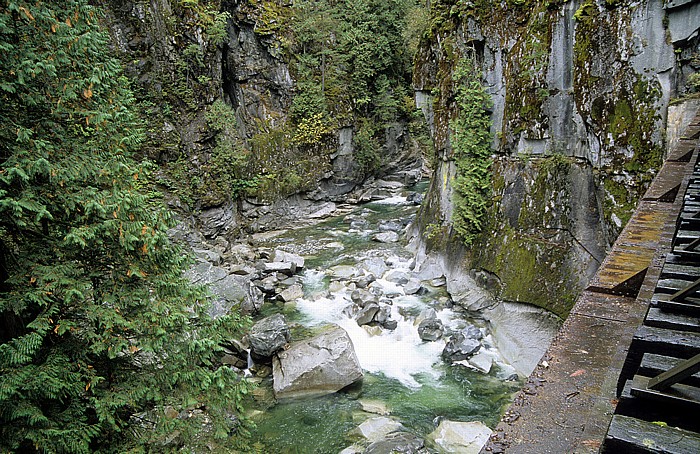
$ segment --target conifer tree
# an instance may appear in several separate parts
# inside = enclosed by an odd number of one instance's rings
[[[99,11],[86,0],[0,0],[0,297],[0,452],[117,452],[172,449],[243,431],[235,415],[246,384],[231,370],[216,363],[220,344],[234,336],[242,323],[235,313],[212,321],[207,315],[205,291],[191,286],[182,274],[188,258],[166,237],[170,216],[143,192],[149,167],[134,160],[142,136],[130,110],[131,96],[116,60],[108,55],[108,38],[99,26]]]

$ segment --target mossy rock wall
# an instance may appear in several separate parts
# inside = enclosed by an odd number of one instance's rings
[[[132,80],[138,108],[148,128],[148,141],[144,147],[146,157],[161,166],[156,175],[159,190],[167,194],[172,206],[180,209],[185,217],[201,217],[207,210],[220,209],[233,213],[238,225],[253,224],[247,202],[258,206],[298,199],[299,193],[310,200],[344,200],[350,191],[371,176],[380,177],[397,173],[419,175],[424,144],[419,143],[418,121],[402,113],[373,128],[371,163],[363,163],[357,138],[362,125],[351,116],[348,121],[328,124],[314,118],[292,119],[290,111],[295,95],[301,90],[293,63],[297,57],[292,51],[295,39],[292,27],[296,3],[281,0],[99,0],[107,14],[105,26],[111,31],[114,50],[121,58],[127,76]],[[214,127],[208,117],[223,104],[233,113],[226,116],[228,123]],[[351,100],[345,100],[351,104],[335,107],[352,110]],[[407,97],[405,110],[410,110],[411,98]]]
[[[566,316],[574,300],[592,276],[604,254],[631,215],[662,162],[667,107],[672,97],[683,93],[687,73],[694,71],[687,56],[697,51],[697,39],[687,35],[687,20],[680,22],[680,11],[666,9],[662,0],[632,1],[509,1],[501,2],[440,0],[433,3],[433,22],[415,65],[414,85],[422,97],[432,94],[430,115],[436,151],[435,181],[444,177],[452,159],[449,122],[456,114],[451,77],[459,55],[474,53],[481,64],[484,84],[494,101],[491,113],[495,162],[492,169],[493,203],[488,214],[488,226],[466,256],[464,268],[490,271],[501,280],[501,298],[535,304]],[[451,187],[433,181],[420,224],[450,233]],[[681,8],[700,22],[700,11],[689,3]]]

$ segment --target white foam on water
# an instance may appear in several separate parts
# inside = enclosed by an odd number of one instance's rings
[[[413,203],[406,200],[406,196],[402,196],[398,195],[400,196],[395,196],[389,197],[382,199],[373,201],[371,202],[375,204],[386,205],[409,205]]]
[[[343,314],[343,310],[351,304],[346,292],[333,293],[330,298],[320,298],[314,301],[303,299],[298,300],[297,309],[307,316],[310,325],[333,323],[343,327],[350,337],[360,364],[364,370],[373,373],[381,373],[387,377],[396,379],[408,387],[417,388],[421,386],[416,379],[416,375],[426,375],[438,379],[442,373],[432,365],[440,362],[440,355],[445,345],[445,341],[423,342],[420,338],[412,320],[407,320],[399,314],[399,307],[425,307],[418,297],[406,296],[395,299],[392,308],[392,319],[398,321],[396,330],[383,330],[382,334],[372,336],[354,320]]]

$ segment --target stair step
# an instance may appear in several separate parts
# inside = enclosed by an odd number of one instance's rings
[[[614,415],[600,453],[608,454],[621,453],[656,453],[679,454],[696,453],[700,452],[700,435],[680,428],[666,426],[622,415]]]

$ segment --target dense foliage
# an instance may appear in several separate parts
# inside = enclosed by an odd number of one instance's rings
[[[298,90],[290,109],[290,115],[295,122],[302,124],[312,117],[319,126],[330,125],[334,127],[356,126],[356,158],[362,173],[369,174],[376,171],[381,162],[376,138],[384,126],[410,115],[413,107],[410,84],[411,78],[412,49],[411,40],[417,40],[417,25],[412,25],[412,16],[420,16],[424,9],[414,0],[331,0],[313,1],[303,0],[294,3],[294,20],[292,25],[294,37],[293,52],[295,56],[292,67],[298,82]]]
[[[169,241],[165,230],[172,224],[167,214],[141,190],[149,167],[136,163],[132,155],[143,138],[129,110],[131,96],[117,62],[106,54],[107,37],[99,28],[99,12],[85,0],[48,0],[28,2],[0,0],[0,275],[0,452],[117,452],[166,449],[206,442],[209,437],[224,437],[241,426],[234,414],[246,385],[228,367],[220,367],[214,359],[221,343],[231,338],[242,323],[234,313],[212,321],[207,315],[204,290],[191,287],[182,273],[188,259]]]
[[[457,171],[454,182],[454,199],[453,226],[467,245],[471,244],[482,230],[486,213],[490,205],[491,187],[490,177],[491,157],[491,146],[490,119],[485,109],[490,106],[491,100],[482,84],[474,63],[468,58],[463,58],[457,64],[453,76],[457,114],[450,124],[452,132],[451,141]]]

